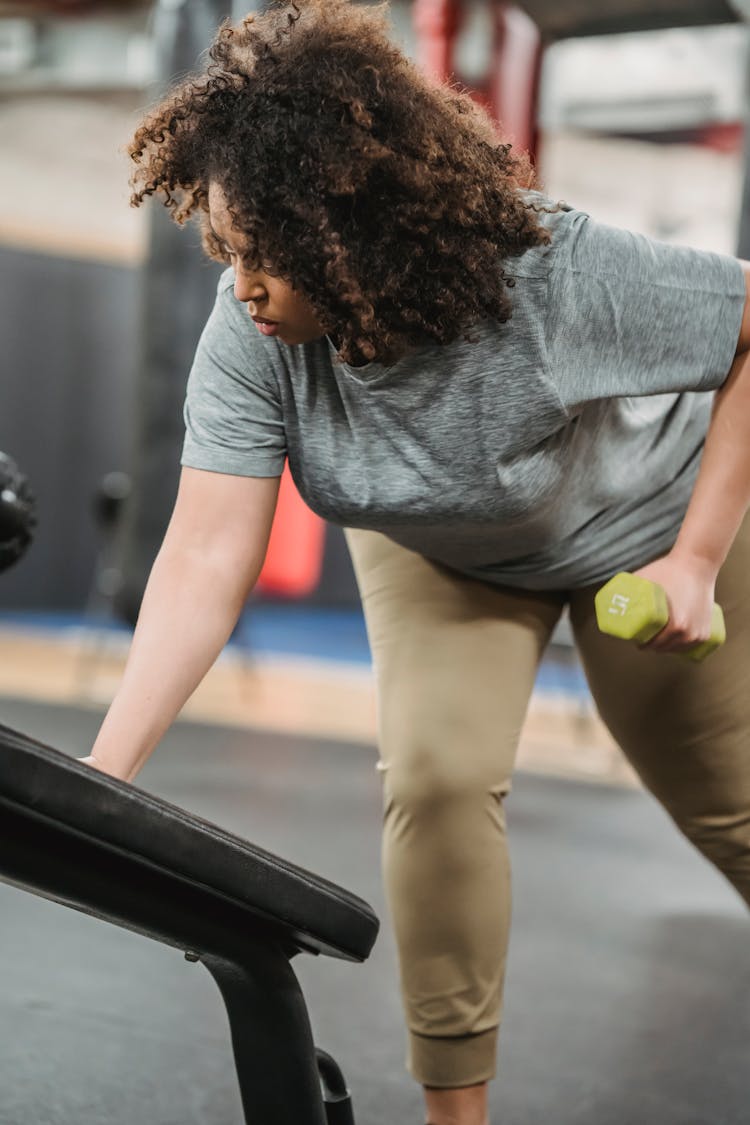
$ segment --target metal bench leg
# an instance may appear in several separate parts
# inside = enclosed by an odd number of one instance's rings
[[[354,1125],[354,1118],[351,1097],[346,1085],[344,1077],[336,1061],[328,1053],[316,1047],[317,1064],[322,1085],[327,1125]]]
[[[307,1008],[301,989],[289,961],[289,954],[278,945],[268,942],[250,946],[243,951],[242,962],[214,954],[202,954],[198,957],[215,979],[223,996],[230,1024],[234,1054],[244,1113],[248,1125],[328,1125]]]

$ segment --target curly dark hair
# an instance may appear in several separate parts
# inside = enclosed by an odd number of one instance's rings
[[[131,141],[133,206],[158,193],[178,224],[195,215],[200,221],[204,249],[214,260],[227,261],[208,224],[208,183],[222,188],[234,226],[246,242],[248,263],[286,279],[308,299],[325,331],[336,337],[339,359],[354,364],[373,360],[392,362],[419,345],[451,342],[483,318],[510,319],[512,279],[504,263],[549,238],[523,189],[534,182],[529,160],[500,141],[490,117],[463,91],[432,83],[390,39],[386,3],[367,8],[350,0],[287,0],[234,26],[226,20],[209,50],[206,69],[182,82],[148,113]]]

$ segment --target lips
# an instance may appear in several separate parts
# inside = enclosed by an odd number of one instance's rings
[[[264,336],[268,336],[277,335],[279,328],[279,322],[277,322],[258,317],[252,317],[252,318],[258,329]]]

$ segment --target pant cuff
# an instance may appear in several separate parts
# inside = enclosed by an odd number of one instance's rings
[[[492,1079],[495,1075],[498,1034],[498,1027],[476,1034],[453,1037],[427,1037],[410,1032],[406,1064],[408,1072],[422,1085],[440,1088],[449,1088],[473,1085]]]

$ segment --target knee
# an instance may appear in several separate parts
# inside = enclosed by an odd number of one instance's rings
[[[430,808],[493,793],[502,796],[509,790],[515,754],[525,709],[503,683],[488,685],[479,674],[462,677],[463,669],[429,660],[429,648],[397,663],[401,675],[396,674],[395,661],[380,682],[378,699],[381,763],[386,790],[394,800],[407,805]]]
[[[432,816],[438,813],[441,808],[485,800],[488,793],[503,797],[508,789],[499,780],[475,769],[469,770],[461,767],[459,763],[447,763],[430,754],[429,747],[423,753],[415,752],[409,762],[391,763],[384,768],[385,776],[384,783],[390,802],[409,809],[413,812],[422,811]]]
[[[422,809],[434,814],[442,806],[487,799],[488,793],[500,800],[510,789],[510,777],[513,752],[504,753],[500,737],[488,737],[487,733],[471,729],[471,722],[467,716],[451,714],[443,708],[422,717],[414,713],[394,726],[382,740],[380,768],[383,772],[385,788],[391,801],[414,810]]]

